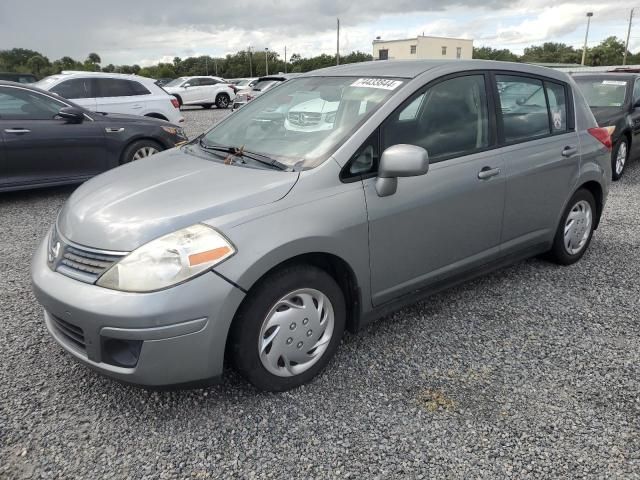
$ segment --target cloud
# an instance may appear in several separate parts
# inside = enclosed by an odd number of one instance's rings
[[[373,38],[378,35],[388,38],[415,36],[419,33],[474,38],[475,44],[518,49],[527,44],[549,40],[570,39],[578,43],[584,24],[584,13],[589,9],[595,12],[593,38],[605,38],[607,28],[624,23],[628,8],[625,1],[611,0],[605,4],[584,4],[544,0],[489,0],[479,5],[475,0],[455,0],[447,2],[432,0],[236,0],[231,2],[156,0],[151,1],[113,0],[106,2],[32,0],[28,2],[0,3],[0,44],[5,48],[20,47],[38,50],[53,59],[66,55],[83,60],[90,51],[99,52],[104,63],[137,63],[142,65],[173,58],[203,54],[222,55],[252,46],[257,49],[268,47],[283,56],[285,44],[289,52],[310,55],[335,51],[335,19],[340,16],[342,25],[341,45],[343,53],[353,50],[370,51]]]

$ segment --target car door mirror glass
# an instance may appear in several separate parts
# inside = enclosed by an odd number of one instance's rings
[[[72,107],[64,107],[57,113],[58,117],[62,118],[69,121],[73,123],[81,123],[84,119],[84,113],[80,109]]]
[[[379,196],[388,196],[394,194],[397,189],[397,177],[404,177],[419,176],[427,173],[429,168],[429,159],[428,152],[423,148],[418,146],[407,144],[397,144],[386,149],[381,156],[378,172],[378,178],[376,182],[376,190]]]
[[[191,84],[189,83],[187,83],[183,85],[183,88],[187,88],[191,86]]]

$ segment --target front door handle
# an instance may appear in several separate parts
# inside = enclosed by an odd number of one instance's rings
[[[8,128],[4,130],[5,133],[16,134],[23,134],[30,133],[30,130],[22,128]]]
[[[500,168],[494,168],[487,166],[482,168],[478,174],[478,178],[482,180],[486,180],[491,178],[500,174]]]
[[[562,151],[562,156],[565,157],[570,157],[576,154],[578,151],[577,147],[573,146],[566,146]]]

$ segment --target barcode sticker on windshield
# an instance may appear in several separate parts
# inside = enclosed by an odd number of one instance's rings
[[[602,83],[603,85],[607,85],[624,86],[628,83],[624,81],[604,80],[603,80]]]
[[[377,78],[361,78],[351,84],[351,87],[376,88],[390,90],[394,90],[398,87],[403,83],[402,81],[385,79]]]

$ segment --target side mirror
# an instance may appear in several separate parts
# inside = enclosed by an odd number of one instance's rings
[[[376,192],[381,197],[393,195],[397,189],[397,177],[408,177],[424,175],[428,172],[429,165],[428,152],[423,148],[418,146],[406,144],[397,144],[386,149],[382,154],[378,171],[378,177],[376,183]]]
[[[84,120],[84,112],[78,108],[72,107],[62,107],[58,113],[58,116],[72,123],[82,123]]]
[[[187,83],[188,84],[184,84],[183,87],[184,88],[186,89],[187,88],[191,86],[191,84]]]

